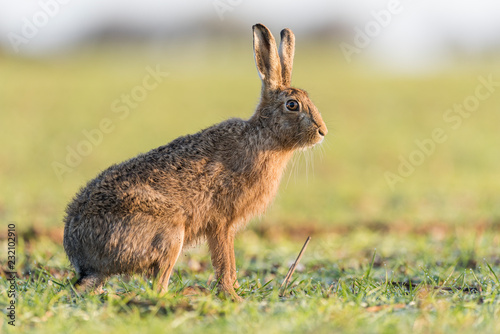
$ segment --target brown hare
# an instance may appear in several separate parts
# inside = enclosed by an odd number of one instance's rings
[[[275,195],[283,172],[294,151],[314,146],[322,141],[327,132],[326,125],[305,91],[290,87],[294,52],[294,35],[290,29],[281,30],[281,44],[278,52],[273,35],[263,24],[255,24],[253,28],[253,43],[256,67],[262,82],[261,99],[254,114],[248,120],[230,119],[191,135],[180,137],[170,143],[108,168],[81,189],[66,209],[64,237],[64,248],[79,277],[75,285],[78,291],[93,290],[99,291],[108,277],[115,274],[148,273],[156,278],[160,293],[167,291],[170,275],[183,248],[203,239],[207,240],[219,289],[237,300],[241,299],[233,288],[238,287],[234,250],[235,233],[256,215],[262,214]]]

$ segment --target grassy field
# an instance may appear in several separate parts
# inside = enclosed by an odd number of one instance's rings
[[[135,333],[173,331],[183,333],[219,333],[223,331],[248,333],[301,332],[376,332],[399,333],[413,331],[420,333],[436,332],[441,333],[486,333],[498,331],[500,312],[500,283],[497,276],[500,269],[498,229],[477,230],[471,235],[471,230],[433,230],[407,233],[399,231],[384,232],[363,227],[354,231],[333,233],[320,237],[313,237],[286,293],[280,298],[279,286],[300,249],[304,239],[270,233],[265,237],[251,230],[242,233],[235,244],[241,286],[239,293],[247,300],[240,304],[218,298],[209,291],[194,295],[184,295],[186,288],[196,286],[211,290],[214,282],[206,246],[186,252],[177,265],[171,284],[171,296],[159,299],[151,289],[150,283],[139,276],[112,279],[107,285],[105,296],[71,297],[68,279],[73,278],[60,243],[45,237],[19,243],[18,247],[20,280],[16,328],[10,328],[2,317],[2,327],[9,332],[60,333],[86,333],[90,332]],[[4,310],[8,298],[2,292],[1,303]]]
[[[0,143],[0,182],[1,256],[0,305],[4,313],[10,300],[7,296],[7,223],[15,223],[19,241],[17,246],[18,300],[16,328],[9,326],[5,315],[0,320],[1,329],[10,332],[58,333],[99,331],[136,333],[163,331],[217,333],[223,330],[245,332],[422,332],[500,332],[500,265],[500,130],[500,87],[484,85],[484,81],[500,81],[500,63],[488,61],[481,65],[464,63],[438,74],[409,77],[385,74],[362,63],[347,64],[333,49],[304,45],[297,49],[293,84],[308,90],[331,131],[322,146],[295,156],[283,179],[279,194],[265,216],[254,221],[237,237],[236,252],[242,295],[247,301],[238,305],[213,294],[213,273],[205,245],[187,251],[177,264],[170,295],[159,300],[143,277],[113,278],[106,287],[106,295],[72,298],[69,281],[74,276],[62,248],[62,219],[64,207],[81,185],[111,164],[123,160],[230,117],[250,117],[257,102],[260,85],[249,47],[230,47],[224,44],[214,50],[183,45],[161,57],[120,48],[53,60],[25,60],[0,55]],[[279,297],[279,285],[309,234],[313,237],[286,293]],[[143,90],[145,77],[159,69],[156,88]],[[122,98],[139,91],[147,92],[128,104]],[[201,286],[197,295],[189,295],[187,287]],[[463,114],[448,110],[465,103]],[[400,176],[388,183],[387,174]],[[432,139],[436,129],[440,132],[439,140]]]

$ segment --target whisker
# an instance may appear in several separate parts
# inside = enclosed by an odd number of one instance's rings
[[[309,184],[309,166],[310,162],[309,160],[308,151],[305,151],[304,154],[306,166],[306,183]]]
[[[288,178],[286,183],[285,188],[288,188],[288,186],[291,176],[293,173],[294,168],[297,161],[297,156],[295,151],[293,154],[292,160],[292,164],[289,171]]]
[[[299,158],[297,155],[297,153],[296,149],[298,145],[297,143],[292,146],[293,155],[292,160],[292,164],[289,171],[288,178],[286,183],[285,188],[287,188],[291,177],[295,170],[295,167]],[[295,174],[295,180],[296,178],[296,172]]]
[[[315,170],[314,159],[315,161],[314,157],[314,153],[313,150],[310,150],[309,154],[311,161],[311,165],[313,180],[315,177]]]

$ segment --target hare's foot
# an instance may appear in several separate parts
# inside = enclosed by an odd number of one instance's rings
[[[243,302],[244,300],[243,298],[238,295],[232,286],[232,285],[219,284],[217,289],[218,293],[219,296],[225,298],[230,298],[232,301],[237,302]]]
[[[106,278],[105,276],[98,274],[94,273],[92,274],[81,274],[80,276],[74,285],[75,289],[78,294],[81,294],[88,291],[93,294],[101,294],[105,291],[102,288]]]

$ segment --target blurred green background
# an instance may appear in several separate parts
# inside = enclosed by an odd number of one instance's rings
[[[388,74],[361,61],[346,63],[335,45],[297,40],[293,85],[307,90],[321,112],[330,132],[322,145],[308,152],[297,153],[284,175],[278,196],[266,215],[254,224],[294,225],[315,224],[323,226],[355,225],[376,222],[410,225],[425,223],[473,224],[479,222],[496,222],[500,217],[500,111],[500,86],[455,129],[442,118],[446,110],[474,95],[480,76],[500,82],[500,61],[486,60],[480,63],[461,61],[441,71],[419,75]],[[255,69],[250,35],[238,43],[212,43],[209,47],[195,48],[189,43],[178,43],[158,56],[130,47],[91,48],[72,57],[61,56],[48,59],[29,59],[0,54],[0,140],[2,147],[0,158],[0,219],[17,223],[20,229],[32,226],[61,226],[65,206],[80,187],[108,166],[167,143],[178,136],[195,132],[230,117],[249,118],[259,100],[260,82]],[[401,155],[407,159],[418,148],[415,141],[430,138],[434,128],[442,128],[447,136],[412,174],[391,188],[386,180],[386,172],[397,173]],[[73,149],[87,139],[82,131],[96,129],[104,118],[112,119],[113,127],[71,171],[58,176],[54,169],[54,162],[65,164],[68,148]],[[123,120],[113,110],[112,103],[143,83],[150,67],[169,73]]]

